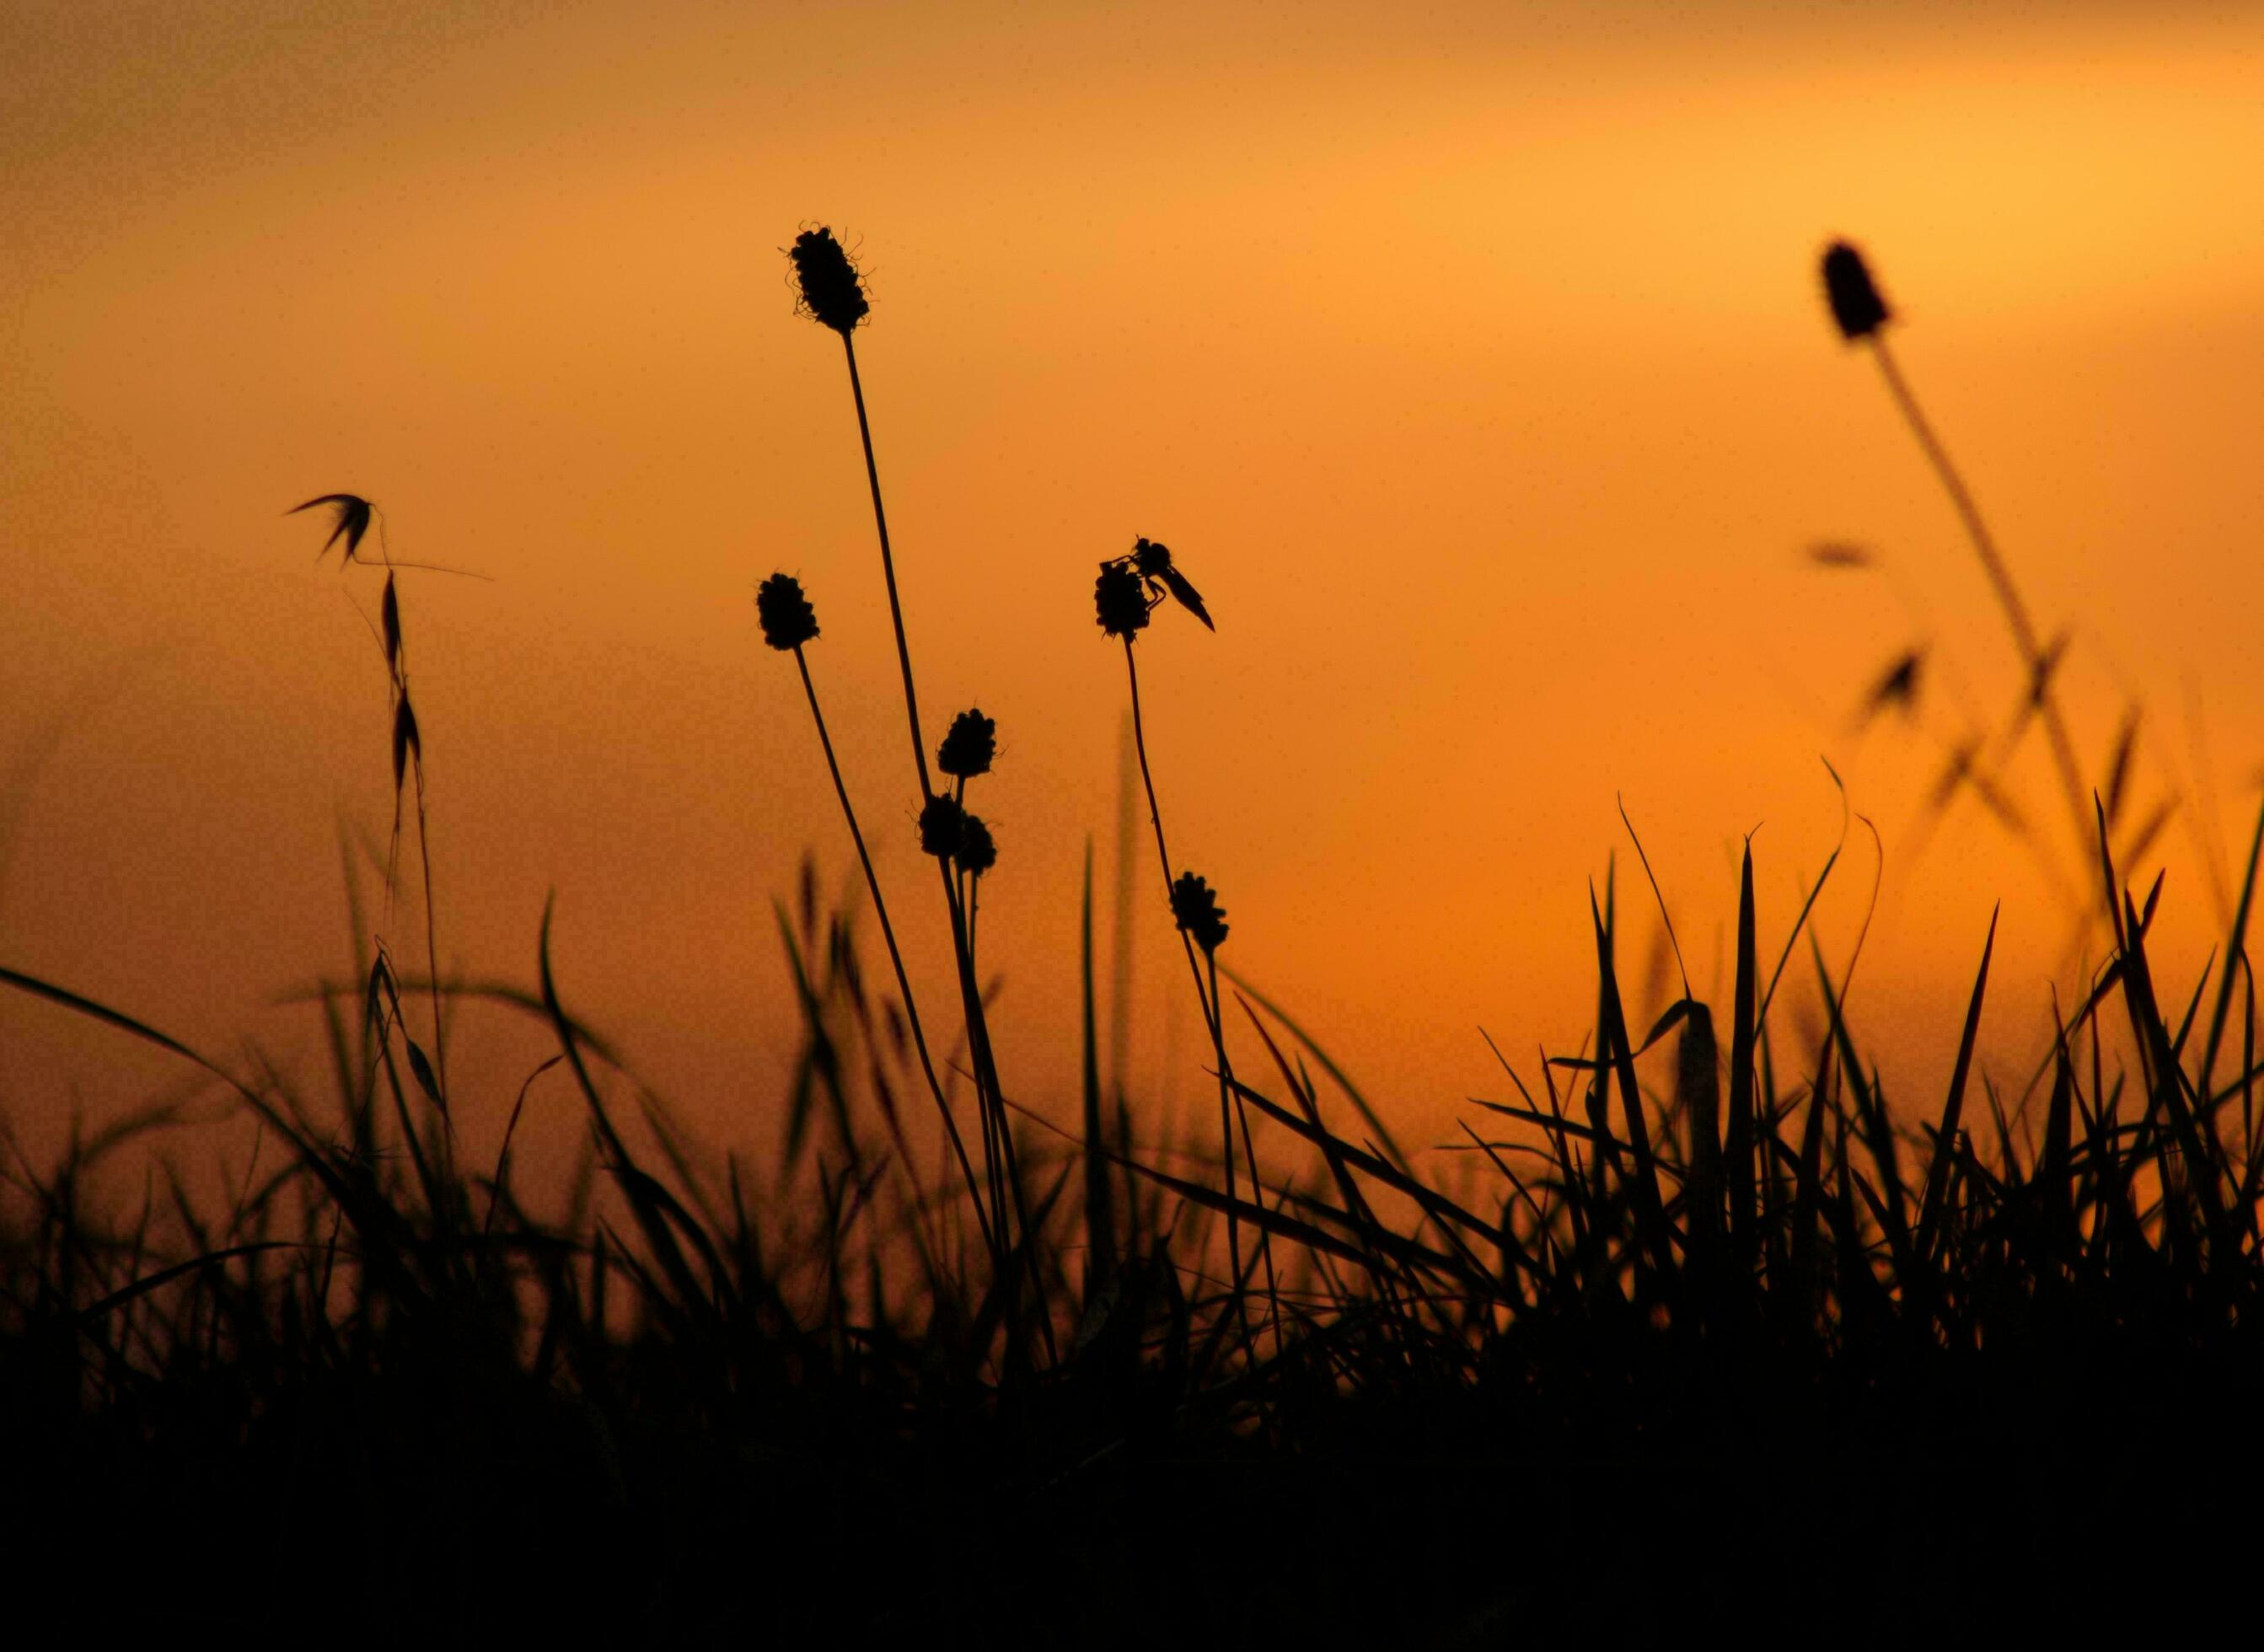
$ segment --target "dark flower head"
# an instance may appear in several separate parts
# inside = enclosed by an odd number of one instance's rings
[[[989,772],[996,752],[995,721],[982,714],[978,706],[956,715],[937,752],[938,766],[944,774],[968,779]]]
[[[819,634],[813,610],[796,578],[781,572],[770,576],[759,586],[756,603],[766,641],[774,648],[787,652],[816,638]]]
[[[1861,254],[1846,241],[1835,241],[1825,250],[1820,265],[1827,299],[1834,319],[1845,339],[1851,342],[1876,334],[1892,315],[1878,292]]]
[[[986,824],[977,816],[968,813],[963,819],[956,859],[961,868],[972,875],[979,876],[991,868],[998,859],[995,842]]]
[[[1150,610],[1143,582],[1133,568],[1121,560],[1102,563],[1096,584],[1096,605],[1099,623],[1107,634],[1129,640],[1150,623]]]
[[[1182,873],[1171,888],[1171,905],[1177,928],[1186,932],[1206,954],[1215,953],[1229,933],[1221,905],[1203,878],[1192,873]]]
[[[799,282],[802,311],[845,337],[867,314],[869,308],[858,272],[829,228],[822,227],[799,234],[789,253]]]
[[[930,796],[919,816],[919,834],[923,852],[940,858],[949,858],[959,853],[967,815],[961,804],[947,793]]]

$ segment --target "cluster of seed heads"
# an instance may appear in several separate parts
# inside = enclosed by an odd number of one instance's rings
[[[955,862],[966,873],[978,875],[991,869],[998,859],[995,840],[981,818],[966,810],[957,798],[947,793],[931,796],[921,811],[918,827],[923,852]]]
[[[924,851],[954,860],[964,873],[977,876],[990,870],[998,859],[995,840],[983,820],[966,809],[957,797],[947,794],[931,798],[923,810],[919,825]],[[940,772],[964,783],[990,772],[997,750],[996,722],[976,707],[956,714],[936,753]]]

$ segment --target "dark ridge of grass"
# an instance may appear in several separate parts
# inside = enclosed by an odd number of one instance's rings
[[[1742,875],[1726,1106],[1708,1161],[1687,1032],[1711,1011],[1686,997],[1638,1045],[1626,1033],[1600,907],[1597,1058],[1559,1058],[1609,1097],[1585,1122],[1527,1102],[1488,1104],[1511,1133],[1475,1137],[1500,1177],[1495,1202],[1448,1191],[1341,1133],[1254,1008],[1279,1087],[1234,1079],[1237,1097],[1310,1148],[1321,1178],[1273,1173],[1238,1196],[1109,1152],[1028,1146],[1038,1263],[1059,1358],[1016,1381],[990,1271],[950,1252],[967,1199],[912,1185],[883,1141],[876,1083],[904,1078],[909,1054],[861,1041],[860,946],[845,918],[826,920],[805,1003],[811,1040],[833,1045],[840,1098],[811,1129],[797,1199],[751,1200],[734,1166],[718,1186],[655,1113],[636,1144],[618,1116],[619,1075],[565,1006],[546,953],[538,1005],[583,1096],[606,1189],[545,1220],[505,1180],[407,1152],[413,1093],[381,1061],[395,1108],[346,1092],[327,1116],[268,1075],[245,1081],[133,1018],[12,970],[0,982],[164,1047],[222,1076],[285,1154],[221,1214],[179,1199],[171,1251],[149,1213],[105,1215],[83,1192],[134,1129],[13,1170],[0,1248],[0,1411],[11,1511],[45,1576],[87,1579],[89,1623],[152,1617],[270,1629],[318,1613],[388,1634],[512,1638],[542,1619],[667,1646],[750,1631],[939,1638],[1370,1633],[1426,1641],[1534,1629],[1605,1641],[1735,1610],[1762,1569],[1788,1622],[1848,1605],[2076,1616],[2139,1605],[2161,1573],[2198,1567],[2247,1528],[2204,1517],[2258,1465],[2245,1410],[2264,1374],[2253,1098],[2253,987],[2216,995],[2240,1010],[2239,1069],[2212,1090],[2202,1018],[2164,1018],[2141,909],[2054,1044],[2044,1098],[1972,1093],[1991,939],[1984,942],[1954,1079],[1925,1129],[1905,1135],[1837,1005],[1810,1078],[1781,1089],[1773,1075],[1750,859]],[[1229,1211],[1277,1244],[1279,1317],[1242,1312],[1255,1279],[1212,1276],[1202,1217]],[[2129,1576],[2085,1607],[2083,1555],[2108,1540]],[[1104,1223],[1119,1265],[1080,1284],[1069,1265]],[[2139,1060],[2128,1073],[2101,1065],[2119,1029]],[[130,1595],[95,1587],[112,1563],[137,1578]],[[1994,1149],[1961,1123],[1981,1105]]]
[[[457,1153],[456,1122],[483,1104],[411,1040],[403,996],[430,995],[438,1058],[444,985],[403,981],[357,917],[355,978],[320,992],[334,1083],[318,1098],[263,1066],[241,1072],[69,987],[0,967],[0,985],[180,1057],[258,1123],[258,1148],[219,1209],[172,1177],[122,1209],[91,1191],[169,1115],[158,1109],[34,1165],[11,1148],[0,1194],[0,1515],[24,1609],[59,1605],[96,1641],[139,1630],[471,1644],[875,1643],[1561,1645],[1731,1634],[1758,1642],[2163,1633],[2239,1586],[2263,1446],[2246,1419],[2264,1383],[2255,988],[2246,950],[2264,820],[2224,946],[2194,983],[2167,982],[2149,946],[2159,894],[2125,888],[2104,798],[2088,844],[2110,946],[2025,1087],[2002,1094],[1977,1061],[1998,927],[1984,936],[1946,1094],[1890,1098],[1808,921],[1838,853],[1766,947],[1750,844],[1741,861],[1726,1051],[1691,987],[1646,1029],[1629,1023],[1613,888],[1592,902],[1597,1022],[1576,1054],[1542,1058],[1540,1092],[1479,1102],[1446,1175],[1392,1140],[1370,1101],[1288,1015],[1217,962],[1223,915],[1164,847],[1130,645],[1157,591],[1209,615],[1157,546],[1103,567],[1101,616],[1126,645],[1140,772],[1221,1087],[1223,1138],[1197,1148],[1136,1132],[1136,1098],[1104,1119],[1087,866],[1078,1132],[1025,1130],[997,1079],[973,966],[978,864],[965,835],[938,844],[966,1014],[939,1072],[884,917],[891,998],[847,915],[779,909],[803,1028],[775,1186],[688,1143],[570,1004],[544,924],[533,989],[458,989],[542,1024],[556,1048],[512,1090],[491,1171]],[[968,779],[989,768],[990,720],[967,713],[932,791],[850,334],[869,310],[853,267],[817,248],[806,302],[849,351],[923,797],[961,820]],[[580,1172],[546,1209],[512,1178],[509,1149],[530,1086],[555,1070],[589,1127]],[[795,581],[766,584],[765,634],[793,654],[877,911],[886,911],[802,653],[816,624]],[[395,800],[423,778],[388,558],[381,636],[393,672]],[[1810,1034],[1790,1025],[1777,989],[1805,940],[1824,1018]],[[1272,1068],[1257,1082],[1227,1061],[1222,974]],[[970,1063],[983,1131],[978,1165],[952,1124],[954,1054]],[[352,563],[374,511],[341,494],[337,529]],[[923,1141],[898,1102],[925,1088],[940,1119]],[[1834,294],[1874,344],[1884,304]],[[1259,1159],[1252,1115],[1288,1150]]]

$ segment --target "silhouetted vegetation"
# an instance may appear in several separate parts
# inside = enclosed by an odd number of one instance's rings
[[[821,910],[811,879],[778,916],[803,1030],[774,1166],[700,1152],[569,1007],[543,927],[533,990],[475,989],[545,1025],[556,1047],[516,1092],[495,1163],[467,1163],[454,1123],[474,1102],[441,1059],[442,982],[403,982],[381,944],[321,1004],[336,1082],[318,1098],[260,1065],[236,1069],[64,986],[0,967],[0,982],[188,1062],[256,1122],[261,1148],[217,1211],[172,1175],[121,1209],[87,1190],[171,1114],[153,1109],[36,1166],[17,1156],[0,1195],[0,1446],[22,1603],[57,1602],[95,1643],[128,1626],[335,1639],[677,1646],[751,1641],[995,1644],[1614,1644],[1661,1634],[1800,1642],[2171,1627],[2199,1613],[2246,1554],[2249,1406],[2264,1375],[2255,986],[2245,946],[2264,822],[2224,945],[2196,982],[2165,982],[2149,945],[2161,889],[2126,890],[2114,839],[2129,741],[2084,823],[2106,955],[2021,1083],[1993,1083],[1978,1060],[1996,926],[1984,934],[1946,1092],[1890,1098],[1808,922],[1837,854],[1790,919],[1760,911],[1750,844],[1741,864],[1729,1002],[1680,996],[1646,1029],[1629,1020],[1615,889],[1593,902],[1597,1013],[1585,1044],[1519,1071],[1426,1169],[1318,1044],[1219,961],[1229,931],[1216,892],[1169,856],[1140,705],[1136,641],[1166,598],[1212,625],[1201,597],[1159,543],[1101,562],[1096,615],[1122,648],[1163,889],[1192,975],[1221,1105],[1216,1138],[1161,1140],[1142,1098],[1102,1087],[1088,859],[1077,1134],[1023,1112],[999,1077],[977,966],[979,893],[999,856],[966,793],[998,759],[997,724],[966,710],[928,759],[853,337],[870,307],[854,264],[823,228],[791,250],[804,308],[845,344],[916,762],[919,842],[937,863],[961,1003],[931,1044],[811,677],[817,615],[797,580],[775,575],[757,598],[766,641],[795,660],[891,967],[880,985],[853,916]],[[1823,265],[1830,310],[1847,339],[1874,351],[1972,533],[2022,654],[2025,704],[2063,748],[2050,661],[1965,492],[1884,350],[1889,313],[1859,255],[1836,243]],[[578,1092],[588,1143],[566,1187],[527,1192],[510,1154],[528,1088],[548,1074]],[[381,597],[396,795],[423,825],[423,764],[389,554]],[[374,507],[325,495],[354,566]],[[1873,709],[1915,699],[1917,651],[1872,690]]]

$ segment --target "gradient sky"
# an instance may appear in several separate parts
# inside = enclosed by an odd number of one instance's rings
[[[1860,240],[1899,314],[1898,356],[1979,492],[2033,608],[2074,635],[2065,685],[2094,777],[2127,706],[2144,707],[2132,813],[2181,801],[2142,873],[2166,866],[2173,981],[2199,965],[2255,810],[2264,738],[2257,550],[2264,420],[2264,13],[2253,7],[1438,5],[12,4],[0,31],[0,956],[223,1052],[252,1035],[287,1065],[316,1049],[307,1015],[272,1001],[346,959],[338,830],[382,838],[390,807],[374,580],[313,563],[323,529],[283,508],[342,489],[379,502],[395,554],[488,576],[403,576],[403,603],[427,749],[443,959],[468,975],[527,981],[549,890],[566,991],[716,1139],[760,1140],[787,1058],[772,902],[809,847],[834,886],[854,872],[792,664],[760,647],[751,595],[774,568],[802,577],[824,627],[810,662],[931,1003],[945,1003],[947,938],[918,854],[893,657],[839,348],[793,312],[782,246],[824,221],[859,250],[874,306],[860,341],[931,741],[970,701],[999,719],[1003,758],[980,803],[1002,846],[983,916],[1012,1092],[1071,1117],[1078,876],[1091,833],[1109,888],[1125,685],[1090,606],[1094,565],[1143,533],[1169,541],[1210,602],[1216,635],[1167,613],[1141,646],[1153,757],[1175,851],[1221,888],[1234,931],[1224,957],[1299,1011],[1420,1141],[1444,1139],[1459,1098],[1505,1088],[1476,1028],[1517,1053],[1578,1044],[1593,1001],[1587,888],[1618,854],[1638,1008],[1663,1004],[1666,982],[1615,798],[1644,835],[1699,994],[1724,996],[1738,843],[1756,825],[1764,949],[1773,951],[1840,830],[1828,758],[1886,845],[1882,898],[1853,1018],[1890,1075],[1932,1086],[1995,902],[2006,902],[1991,1046],[2014,1087],[2068,963],[2069,914],[2028,852],[1966,797],[1934,821],[1925,798],[1950,743],[2002,718],[2020,675],[1979,569],[1869,362],[1831,332],[1813,272],[1826,239]],[[0,1085],[19,1125],[117,1111],[169,1073],[0,1002]],[[1139,864],[1139,1076],[1148,1094],[1201,1076],[1151,865]],[[477,1011],[457,1034],[480,1114],[501,1113],[536,1041]],[[1854,710],[1891,656],[1930,645],[1920,718],[1856,728]],[[1835,963],[1854,942],[1874,860],[1860,826],[1819,925]],[[2006,782],[2050,831],[2061,815],[2033,750]],[[1820,571],[1806,547],[1868,546],[1876,572]],[[414,958],[422,924],[408,902],[383,926]]]

